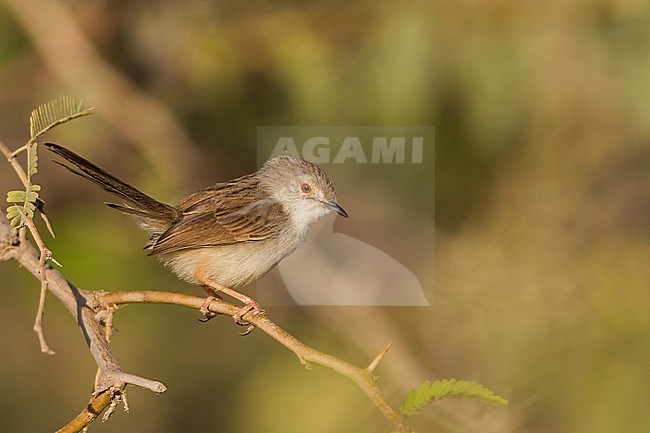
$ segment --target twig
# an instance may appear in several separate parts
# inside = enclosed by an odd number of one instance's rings
[[[329,354],[317,350],[305,344],[271,321],[263,311],[255,314],[248,313],[243,318],[294,353],[303,365],[314,363],[327,367],[348,378],[355,382],[398,432],[407,432],[411,431],[409,426],[405,425],[401,416],[388,402],[374,380],[373,372],[389,350],[390,344],[374,359],[368,368],[357,367]],[[139,291],[135,292],[112,292],[99,294],[98,301],[108,307],[116,305],[132,303],[158,303],[178,305],[200,310],[205,305],[205,298],[177,293],[154,291]],[[216,299],[208,307],[210,311],[231,316],[235,315],[241,307]]]
[[[27,188],[29,184],[28,178],[25,172],[20,164],[13,154],[11,150],[7,147],[5,143],[0,140],[0,150],[7,159],[25,187]]]
[[[40,252],[39,258],[38,269],[41,284],[39,300],[37,312],[33,329],[37,334],[42,352],[49,355],[54,355],[55,353],[46,342],[42,325],[42,321],[44,314],[45,304],[48,286],[48,282],[45,270],[47,263],[52,257],[51,251],[45,245],[32,219],[27,216],[17,207],[21,215],[22,221],[29,230]]]
[[[20,230],[12,230],[8,220],[0,217],[0,260],[14,259],[39,279],[41,283],[37,313],[33,329],[37,334],[42,352],[51,355],[55,354],[46,341],[43,330],[42,322],[48,288],[53,292],[76,318],[92,354],[99,367],[95,385],[95,390],[91,403],[96,408],[102,407],[101,411],[108,407],[103,417],[109,417],[119,402],[123,402],[127,410],[126,396],[124,390],[127,384],[139,386],[157,393],[162,393],[167,389],[162,383],[123,372],[111,352],[107,340],[102,334],[94,311],[89,307],[89,303],[74,286],[70,284],[56,271],[48,267],[48,260],[60,265],[52,256],[51,252],[46,246],[32,218],[26,215],[19,205],[15,205],[22,220]],[[15,156],[27,147],[25,146],[14,153],[0,140],[0,151],[7,159],[25,187],[29,188],[31,182]],[[73,425],[81,419],[94,420],[87,408],[71,423],[71,430],[64,427],[63,431],[78,431]],[[25,234],[28,229],[38,249],[28,242]],[[46,216],[39,210],[51,233],[52,231]],[[105,395],[110,395],[107,405],[101,404],[107,400]]]
[[[37,334],[42,352],[49,355],[54,355],[55,353],[49,346],[46,341],[43,330],[42,323],[44,312],[48,283],[45,273],[45,269],[48,260],[52,259],[51,251],[46,247],[39,232],[32,219],[25,214],[18,204],[15,207],[18,211],[21,217],[22,222],[29,230],[32,237],[39,248],[40,254],[38,270],[41,283],[41,287],[37,312],[33,329]],[[15,159],[15,156],[22,148],[12,154],[9,149],[4,143],[0,141],[0,150],[7,158],[27,189],[30,185],[29,179],[20,165]]]
[[[104,337],[107,343],[110,344],[112,333],[113,328],[112,324],[115,308],[110,307],[102,311],[106,313],[104,317],[102,314],[96,314],[95,317],[100,323],[104,322]],[[102,389],[104,381],[104,377],[101,369],[98,367],[95,377],[93,388],[93,394],[98,394],[97,390]]]
[[[58,271],[50,267],[46,267],[44,274],[48,282],[48,290],[65,306],[75,319],[94,359],[102,373],[95,397],[109,389],[121,389],[128,384],[135,385],[149,390],[156,393],[163,393],[167,388],[160,382],[148,379],[124,372],[113,355],[101,329],[94,310],[96,303],[93,296],[88,297],[65,279]],[[40,255],[38,249],[26,240],[23,230],[18,231],[11,228],[8,220],[0,217],[0,260],[14,259],[24,268],[40,280]]]
[[[107,389],[112,386],[120,386],[124,384],[132,384],[159,393],[165,392],[166,388],[162,383],[123,372],[113,355],[96,318],[94,297],[86,297],[83,292],[70,283],[55,269],[49,267],[44,270],[48,281],[48,289],[55,297],[59,299],[68,310],[75,318],[94,359],[103,373],[102,388]],[[28,242],[23,242],[4,253],[2,258],[6,260],[10,258],[19,262],[22,267],[40,279],[39,268],[40,255],[38,250]],[[0,218],[0,239],[12,239],[12,231],[7,220]]]
[[[16,158],[15,158],[17,151],[12,152],[6,145],[5,143],[0,140],[0,151],[7,159],[23,184],[26,189],[30,184],[29,180],[24,170]],[[45,223],[48,230],[54,239],[55,237],[54,232],[49,220],[42,207],[38,207],[38,212],[41,217]]]
[[[12,152],[10,158],[15,159],[15,157],[19,154],[23,152],[26,152],[27,150],[33,142],[34,138],[32,138],[24,145],[20,147]]]
[[[56,433],[75,433],[80,431],[93,422],[111,403],[115,397],[115,389],[109,389],[95,396],[94,396],[82,412],[65,426],[57,431]]]

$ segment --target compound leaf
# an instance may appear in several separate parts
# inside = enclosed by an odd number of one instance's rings
[[[30,131],[31,139],[33,140],[53,128],[76,118],[91,114],[95,108],[83,108],[83,101],[78,102],[72,97],[65,96],[45,103],[36,108],[30,115]]]
[[[32,143],[27,149],[27,175],[28,179],[31,179],[31,176],[37,173],[38,160],[37,151],[37,143]]]
[[[429,404],[435,401],[452,398],[473,400],[494,405],[507,405],[508,401],[494,393],[482,385],[476,382],[452,379],[431,382],[426,381],[417,389],[412,389],[400,407],[400,411],[403,416],[411,416],[419,413],[420,409]]]

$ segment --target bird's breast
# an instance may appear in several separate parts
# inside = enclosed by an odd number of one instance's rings
[[[251,241],[234,244],[176,251],[160,257],[164,264],[168,267],[180,278],[193,284],[201,283],[196,279],[195,274],[206,275],[226,287],[235,288],[251,283],[273,268],[276,264],[296,249],[304,239],[305,234],[292,231],[258,241]]]

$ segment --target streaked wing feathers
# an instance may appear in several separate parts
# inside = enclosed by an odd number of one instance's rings
[[[153,246],[149,255],[163,254],[190,248],[198,248],[232,244],[242,242],[263,240],[278,233],[287,217],[281,205],[273,200],[259,197],[256,180],[250,177],[245,177],[223,184],[218,184],[213,187],[196,193],[183,200],[177,208],[182,212],[182,218],[156,239],[152,239]]]

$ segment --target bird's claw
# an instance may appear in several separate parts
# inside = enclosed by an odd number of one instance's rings
[[[255,329],[255,325],[249,324],[246,330],[238,333],[240,334],[238,335],[244,336],[248,335]],[[244,326],[243,324],[242,326]]]
[[[242,319],[244,316],[249,313],[253,315],[265,312],[263,311],[255,300],[251,300],[234,315],[233,314],[233,318],[236,324],[243,327],[248,327],[245,331],[238,333],[243,336],[250,334],[254,330],[256,326],[250,323]]]
[[[203,316],[204,317],[197,319],[203,323],[207,322],[217,316],[219,313],[214,312],[209,309],[211,303],[218,298],[214,296],[210,295],[206,299],[202,306],[201,305],[200,311]]]

